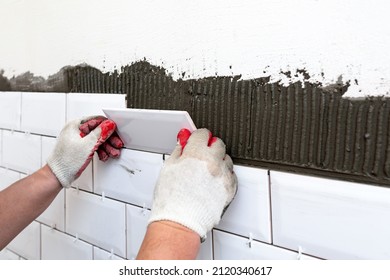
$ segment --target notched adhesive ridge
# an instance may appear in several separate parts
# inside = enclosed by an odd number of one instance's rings
[[[270,77],[261,77],[256,79],[244,80],[239,76],[229,77],[216,76],[199,79],[173,80],[163,68],[152,65],[146,61],[140,61],[112,73],[103,73],[97,69],[86,65],[71,67],[65,67],[50,80],[45,82],[46,88],[50,85],[52,92],[56,81],[64,80],[61,90],[65,87],[67,92],[104,93],[121,93],[127,95],[127,107],[133,108],[180,110],[189,111],[197,127],[207,127],[226,142],[228,152],[236,162],[275,169],[322,175],[334,178],[373,183],[390,186],[390,99],[383,97],[373,97],[362,99],[347,99],[342,97],[350,84],[339,81],[333,85],[325,87],[317,83],[297,82],[284,86],[276,82],[270,82]],[[23,89],[23,82],[17,83],[18,77],[8,83],[0,76],[0,89]],[[311,76],[303,70],[299,70],[306,80]]]

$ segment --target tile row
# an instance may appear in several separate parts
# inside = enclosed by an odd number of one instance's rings
[[[273,244],[294,250],[301,248],[302,252],[328,259],[390,259],[390,225],[387,221],[390,214],[390,188],[335,180],[271,171],[270,175],[271,185]]]
[[[65,208],[66,224],[66,230],[60,230],[51,224],[47,224],[45,220],[39,218],[24,229],[6,248],[26,259],[92,259],[91,254],[92,246],[95,246],[109,253],[110,257],[133,259],[136,257],[146,231],[150,210],[145,209],[116,201],[107,198],[103,198],[96,195],[70,188],[66,192],[66,204]],[[207,259],[212,259],[211,241],[203,243],[198,258]]]
[[[126,108],[125,95],[117,94],[82,94],[72,93],[68,94],[62,93],[6,92],[0,92],[0,128],[20,131],[51,136],[57,136],[67,121],[85,116],[94,115],[103,115],[102,108]]]
[[[277,248],[264,246],[268,243],[291,251],[327,259],[390,259],[390,245],[388,241],[390,230],[387,218],[390,214],[390,192],[388,188],[272,171],[270,173],[271,186],[270,191],[272,216],[268,213],[264,218],[264,205],[259,206],[259,201],[267,196],[259,194],[259,188],[253,184],[254,191],[248,191],[252,186],[244,180],[255,176],[247,176],[253,172],[262,173],[266,171],[243,167],[238,167],[236,171],[241,179],[238,195],[214,232],[214,236],[208,239],[209,245],[204,246],[202,258],[212,255],[210,244],[214,244],[214,259],[229,258],[225,250],[232,251],[245,249],[228,239],[240,240],[237,244],[247,244],[253,241],[266,251],[269,247],[272,253]],[[122,257],[133,258],[144,235],[149,209],[124,203],[99,195],[72,188],[60,194],[49,208],[36,220],[41,223],[81,239]],[[19,179],[20,173],[0,167],[0,189]],[[243,257],[261,258],[258,252],[248,251]],[[26,247],[25,243],[34,243],[28,238],[17,249]],[[22,257],[30,258],[36,247]],[[253,198],[258,194],[258,199],[252,201],[247,197],[252,193]],[[32,232],[37,232],[37,227],[33,227],[28,235],[33,236]],[[268,258],[273,254],[265,253]],[[218,242],[225,245],[216,246]],[[222,236],[215,239],[216,235]],[[218,247],[221,251],[215,251]]]
[[[80,178],[73,183],[73,187],[86,191],[144,208],[150,209],[152,204],[153,191],[163,164],[163,155],[123,149],[120,158],[103,163],[96,158],[92,159],[94,163],[89,165]],[[255,239],[270,243],[271,241],[269,196],[268,175],[266,170],[235,165],[235,169],[239,183],[237,196],[225,214],[218,228],[245,236],[252,234]],[[3,154],[3,166],[24,173],[29,174],[43,165],[56,144],[56,138],[3,130],[3,139],[7,152]],[[50,225],[54,224],[58,229],[63,229],[64,220],[57,221],[51,217],[61,214],[61,195],[59,195],[48,209],[41,217],[42,221]]]

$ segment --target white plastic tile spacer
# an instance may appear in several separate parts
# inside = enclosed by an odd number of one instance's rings
[[[79,239],[78,235],[76,232],[75,238],[73,242],[76,243]]]
[[[53,232],[56,227],[56,224],[54,223],[53,222],[50,226],[50,227]]]
[[[254,235],[250,232],[249,234],[248,241],[246,244],[247,244],[249,248],[252,248],[253,236]]]
[[[104,202],[105,200],[105,193],[106,192],[102,191],[101,201]]]
[[[298,246],[298,251],[297,260],[301,260],[302,256],[302,247],[300,246]]]
[[[110,251],[109,259],[111,259],[109,260],[113,259],[114,251],[113,247]]]

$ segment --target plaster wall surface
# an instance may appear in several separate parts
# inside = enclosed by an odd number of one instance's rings
[[[2,42],[0,46],[0,68],[5,70],[4,75],[9,78],[27,71],[45,77],[55,73],[63,66],[86,63],[103,71],[120,71],[121,67],[146,58],[152,64],[163,67],[175,78],[199,78],[211,76],[228,76],[241,75],[244,80],[261,76],[271,76],[272,80],[285,84],[298,80],[308,80],[326,85],[342,80],[351,84],[345,96],[354,97],[388,95],[390,86],[390,58],[388,51],[390,44],[390,26],[387,19],[390,2],[385,0],[366,1],[360,0],[278,0],[257,0],[173,1],[97,0],[93,5],[87,0],[53,1],[49,0],[27,1],[3,0],[0,12],[0,31]],[[306,77],[296,69],[304,69],[310,74],[310,78]],[[282,74],[290,71],[293,75]]]

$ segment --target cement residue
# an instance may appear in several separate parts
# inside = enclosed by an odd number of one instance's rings
[[[284,73],[287,78],[297,74],[304,79],[286,85],[272,81],[271,77],[261,77],[254,79],[244,80],[239,76],[218,76],[199,79],[173,79],[164,68],[152,65],[146,61],[139,61],[112,73],[103,73],[98,69],[85,65],[64,68],[47,80],[43,80],[29,73],[9,81],[12,88],[27,89],[33,86],[52,91],[59,88],[63,92],[122,93],[127,95],[127,108],[137,108],[188,111],[197,127],[206,127],[226,143],[228,152],[236,162],[259,166],[273,166],[277,169],[317,174],[349,180],[371,182],[390,186],[390,99],[380,97],[360,99],[347,99],[343,97],[350,83],[344,83],[341,76],[335,84],[324,87],[319,83],[310,83],[310,74],[303,70]]]
[[[41,92],[66,92],[68,88],[64,73],[66,68],[63,68],[58,72],[52,75],[45,79],[44,77],[37,76],[29,71],[9,79],[3,76],[4,72],[0,71],[0,91],[18,91]]]

